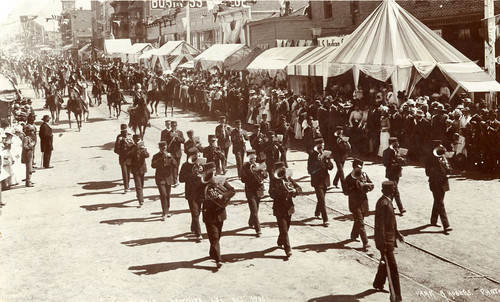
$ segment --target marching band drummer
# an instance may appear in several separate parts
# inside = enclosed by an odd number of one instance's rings
[[[198,242],[202,241],[201,230],[199,219],[201,207],[201,203],[196,198],[196,188],[199,184],[199,176],[203,170],[201,159],[198,155],[198,147],[193,147],[188,150],[186,162],[183,163],[179,175],[179,181],[185,184],[185,198],[188,202],[189,208],[191,215],[192,219],[191,224],[191,231],[195,234],[197,243]]]
[[[295,212],[294,208],[294,204],[292,199],[302,192],[301,187],[289,176],[287,176],[287,170],[283,162],[276,162],[274,165],[274,172],[272,176],[274,180],[272,183],[272,187],[270,190],[270,195],[273,200],[273,215],[276,217],[279,230],[279,236],[277,241],[277,245],[285,250],[286,256],[290,257],[292,254],[288,233],[290,226],[292,214]]]
[[[248,222],[249,227],[255,229],[257,238],[261,236],[261,229],[258,214],[259,206],[261,199],[264,194],[264,186],[263,181],[269,176],[265,168],[265,164],[261,164],[261,169],[257,169],[256,156],[256,151],[252,149],[247,151],[247,157],[248,161],[243,166],[241,180],[245,185],[245,194],[248,201],[250,212],[250,216]]]
[[[314,187],[317,199],[317,205],[315,211],[315,216],[319,218],[320,214],[323,220],[323,224],[326,228],[329,225],[325,199],[326,191],[330,183],[330,176],[328,170],[333,170],[333,164],[329,158],[331,151],[324,151],[324,142],[322,138],[316,138],[313,150],[309,154],[307,170],[311,177],[311,186]]]
[[[167,152],[167,143],[164,141],[159,141],[159,152],[153,156],[151,164],[152,168],[156,169],[155,174],[155,181],[159,191],[162,210],[162,220],[165,220],[165,216],[171,217],[169,210],[170,204],[170,200],[171,186],[175,184],[175,170],[178,164],[177,163],[170,153]]]
[[[374,186],[367,174],[362,171],[364,162],[355,158],[353,161],[353,171],[346,177],[345,181],[344,194],[348,195],[349,209],[353,216],[354,222],[350,237],[352,240],[356,240],[360,235],[363,245],[363,249],[366,250],[369,246],[364,224],[364,218],[368,211],[368,203],[367,192],[373,190]]]
[[[203,221],[205,223],[210,244],[209,256],[214,259],[218,268],[222,267],[222,261],[219,242],[222,235],[222,231],[223,223],[227,216],[225,208],[229,201],[235,194],[235,189],[224,179],[218,177],[217,181],[214,177],[215,173],[215,165],[212,161],[203,166],[203,172],[199,180],[200,184],[196,189],[195,197],[198,202],[202,203]]]

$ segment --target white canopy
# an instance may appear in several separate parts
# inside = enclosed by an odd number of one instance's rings
[[[287,67],[287,71],[288,75],[305,76],[323,76],[323,63],[333,52],[338,46],[327,46],[325,47],[317,47],[308,53],[300,57],[296,60],[290,63]]]
[[[324,83],[326,84],[327,77],[336,76],[353,69],[356,87],[358,83],[360,71],[376,79],[384,82],[391,78],[394,92],[412,89],[420,79],[428,77],[437,64],[447,64],[440,68],[442,72],[447,73],[454,64],[462,64],[458,66],[477,66],[476,71],[479,67],[430,29],[406,11],[393,0],[384,0],[379,6],[349,37],[344,43],[335,50],[324,65]],[[457,84],[466,89],[489,89],[498,90],[498,85],[491,85],[479,84],[480,80],[474,84],[468,83],[462,83],[463,79],[456,76]],[[485,74],[481,77],[491,83],[494,80]],[[468,74],[477,76],[478,72],[469,70]]]
[[[178,65],[183,62],[187,60],[193,60],[196,55],[201,54],[198,50],[184,41],[169,41],[161,47],[156,49],[152,52],[152,61],[151,65],[154,67],[158,61],[164,70],[170,69],[171,70],[175,70]]]
[[[297,58],[309,52],[315,48],[313,47],[279,47],[275,48],[272,48],[265,51],[258,56],[248,65],[247,70],[252,73],[263,75],[268,75],[272,77],[281,76],[286,76],[286,69],[289,64]]]
[[[139,57],[146,51],[153,49],[151,43],[136,43],[132,45],[127,49],[122,50],[123,55],[122,56],[122,60],[131,63],[139,63]]]
[[[119,54],[122,53],[130,48],[132,44],[130,39],[106,39],[104,45],[104,50],[107,55]]]
[[[194,66],[201,69],[208,70],[215,67],[222,71],[224,67],[233,65],[241,60],[251,52],[251,48],[246,45],[242,44],[215,44],[203,52],[194,59]]]

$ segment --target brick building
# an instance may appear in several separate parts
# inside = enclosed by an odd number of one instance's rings
[[[481,27],[481,20],[484,16],[484,1],[474,0],[411,0],[396,2],[430,28],[434,30],[452,45],[472,60],[479,60],[479,65],[484,65],[484,43],[479,34]],[[320,31],[318,38],[331,37],[340,37],[353,32],[375,9],[382,1],[311,1],[312,26]],[[496,5],[495,14],[500,14],[500,6]]]
[[[113,37],[117,39],[130,38],[132,43],[145,42],[146,38],[146,17],[148,14],[147,10],[149,1],[112,1],[110,4],[114,10],[111,16],[111,30]]]

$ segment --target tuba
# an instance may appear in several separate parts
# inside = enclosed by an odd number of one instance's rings
[[[224,200],[223,195],[228,190],[224,186],[225,181],[225,177],[215,177],[213,173],[202,173],[201,180],[202,184],[206,184],[204,191],[204,198],[211,201],[215,205],[220,208],[225,208],[227,205],[227,200]]]
[[[278,169],[274,171],[273,175],[276,180],[276,187],[278,192],[286,194],[286,198],[290,198],[295,197],[299,194],[293,185],[287,178],[292,176],[292,171],[287,169]]]
[[[254,178],[257,183],[262,184],[267,176],[266,173],[266,164],[264,161],[263,163],[259,163],[251,164],[250,166],[250,170]]]
[[[440,145],[435,148],[434,148],[432,152],[434,156],[438,158],[442,171],[449,174],[452,170],[452,168],[448,161],[446,157],[447,151],[445,147],[441,145]]]
[[[193,164],[192,170],[192,174],[195,176],[201,177],[201,176],[203,172],[203,165],[207,164],[206,163],[206,159],[204,158],[195,158],[197,159],[193,162],[192,163],[193,159],[191,159],[195,156],[190,156],[188,159],[188,163]]]

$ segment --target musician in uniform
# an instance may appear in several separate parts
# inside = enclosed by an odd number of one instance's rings
[[[425,161],[425,170],[426,174],[429,178],[429,186],[434,198],[434,203],[433,205],[430,223],[434,226],[438,226],[437,221],[440,217],[445,234],[452,230],[452,228],[448,220],[444,203],[445,192],[449,190],[449,184],[447,174],[450,173],[451,169],[445,155],[446,150],[442,145],[440,140],[434,140],[433,143],[434,148]]]
[[[245,156],[245,152],[246,148],[245,143],[245,139],[248,139],[248,136],[242,132],[241,124],[241,120],[235,120],[235,128],[231,132],[231,141],[233,145],[233,150],[232,150],[236,160],[237,169],[238,177],[241,178],[242,169],[244,156]]]
[[[167,145],[167,150],[174,158],[177,165],[176,169],[174,171],[175,173],[174,178],[175,182],[174,186],[178,185],[178,174],[181,156],[182,156],[182,150],[181,146],[185,141],[182,131],[177,129],[177,121],[171,121],[171,131],[167,135],[166,139]]]
[[[200,184],[196,189],[196,199],[202,202],[203,223],[205,223],[210,243],[210,247],[209,256],[214,259],[218,268],[222,267],[222,261],[220,249],[220,239],[222,235],[223,222],[227,218],[225,207],[229,202],[229,201],[235,194],[235,190],[225,179],[218,182],[214,179],[215,165],[212,161],[203,166],[203,174],[200,178]]]
[[[348,195],[349,209],[353,216],[354,222],[350,237],[352,241],[360,237],[363,244],[363,248],[366,250],[369,246],[365,228],[364,225],[364,218],[367,214],[369,210],[367,192],[373,190],[374,186],[367,174],[362,171],[364,162],[356,158],[353,161],[353,171],[346,177],[345,181],[344,194]]]
[[[134,134],[132,138],[133,138],[134,144],[130,149],[127,155],[130,159],[130,170],[133,176],[134,180],[136,194],[139,204],[140,208],[143,204],[144,200],[143,193],[144,180],[144,176],[147,171],[145,160],[149,155],[143,141],[141,139],[140,135]]]
[[[124,193],[129,192],[130,172],[130,165],[131,163],[128,157],[128,152],[134,143],[131,135],[127,131],[127,124],[121,124],[120,128],[122,132],[117,136],[114,148],[114,152],[119,155],[119,162],[121,169],[124,188]]]
[[[375,228],[374,233],[376,247],[380,252],[381,258],[376,276],[372,286],[378,290],[383,290],[386,278],[388,277],[390,294],[390,301],[402,301],[399,277],[397,265],[394,254],[394,249],[397,245],[396,239],[404,241],[403,236],[398,232],[394,209],[392,205],[392,200],[396,184],[392,181],[384,181],[382,184],[382,190],[383,196],[377,201],[375,215]]]
[[[217,143],[218,145],[221,149],[224,154],[224,158],[221,161],[222,174],[226,175],[227,160],[228,156],[229,148],[231,144],[230,135],[230,130],[227,124],[226,123],[226,117],[222,115],[219,119],[220,124],[216,127],[215,132],[215,136],[217,139]]]
[[[327,189],[330,183],[330,177],[328,171],[333,169],[333,164],[329,158],[331,151],[324,151],[324,142],[322,138],[315,139],[315,146],[309,154],[307,170],[311,177],[311,186],[314,187],[317,199],[317,205],[315,211],[315,216],[319,218],[320,214],[323,220],[323,223],[326,228],[329,224],[326,208],[326,204],[325,197]]]
[[[221,174],[221,164],[223,157],[224,159],[224,154],[219,146],[216,146],[216,142],[217,140],[215,136],[213,135],[208,135],[209,146],[203,148],[203,155],[207,160],[207,162],[214,162],[216,166],[216,172],[217,174]]]
[[[383,151],[383,163],[386,169],[385,175],[388,180],[393,181],[395,185],[393,195],[401,216],[406,212],[401,201],[400,194],[398,188],[399,179],[402,175],[402,169],[401,164],[404,163],[404,159],[398,154],[399,148],[399,143],[397,137],[389,137],[389,147]]]
[[[291,257],[292,253],[288,235],[288,231],[290,227],[292,214],[295,212],[294,207],[293,198],[302,192],[301,188],[287,173],[285,165],[283,162],[276,162],[274,165],[274,172],[271,177],[274,178],[270,191],[270,195],[273,200],[273,215],[276,217],[279,230],[279,236],[277,241],[277,245],[285,250],[286,256]]]
[[[256,159],[256,151],[251,149],[247,151],[247,157],[248,161],[243,165],[242,170],[241,180],[245,185],[245,194],[248,201],[250,212],[250,216],[248,222],[249,227],[255,229],[258,238],[262,234],[258,214],[259,206],[261,199],[264,194],[264,186],[263,181],[268,177],[268,173],[266,172],[264,164],[257,164]]]
[[[167,142],[167,139],[169,134],[172,129],[171,126],[171,122],[170,120],[166,120],[165,123],[165,128],[161,133],[160,141],[164,141]]]
[[[176,170],[178,165],[177,163],[170,153],[167,152],[167,144],[164,140],[159,143],[159,152],[153,156],[151,164],[152,168],[156,169],[155,174],[155,181],[159,191],[162,210],[162,220],[165,220],[165,216],[172,217],[169,211],[170,205],[170,199],[171,187],[175,182],[174,175],[175,177],[175,168]]]
[[[291,137],[294,137],[294,131],[290,125],[290,124],[286,122],[286,116],[282,115],[277,126],[275,130],[276,135],[281,135],[283,139],[281,144],[283,149],[283,152],[280,158],[280,161],[284,162],[286,167],[288,167],[287,160],[287,151],[289,147],[289,142]],[[286,101],[283,102],[286,103]]]
[[[268,173],[273,173],[273,167],[276,162],[280,161],[280,155],[283,151],[282,147],[278,142],[274,131],[268,131],[266,137],[264,138],[263,149],[262,149],[265,153],[266,162],[267,168]]]
[[[191,129],[186,132],[187,134],[187,139],[184,143],[184,152],[187,156],[189,150],[194,147],[198,149],[198,152],[203,152],[203,148],[200,142],[199,136],[198,138],[197,135],[195,138],[194,134],[194,130]]]
[[[254,127],[255,130],[250,137],[250,144],[252,148],[256,151],[257,158],[257,162],[262,163],[260,162],[264,162],[266,158],[265,153],[263,150],[264,139],[265,137],[264,133],[261,131],[261,127],[260,124],[255,124]]]
[[[344,174],[344,165],[347,158],[347,154],[350,149],[350,144],[348,141],[348,137],[343,136],[343,126],[336,126],[335,129],[333,143],[332,147],[333,158],[337,167],[337,171],[333,181],[333,187],[334,185],[337,189],[339,180],[342,188],[344,188],[345,177]]]

